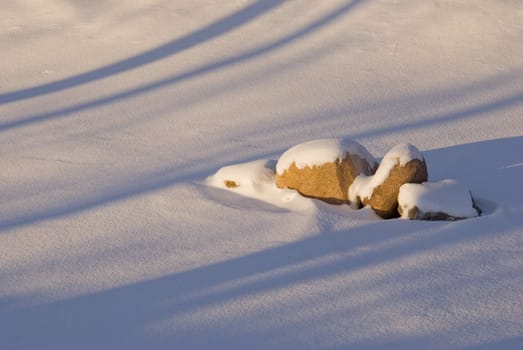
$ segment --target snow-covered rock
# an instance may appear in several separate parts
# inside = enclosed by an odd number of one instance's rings
[[[313,207],[311,200],[300,196],[296,191],[287,189],[280,189],[276,187],[274,178],[276,160],[257,160],[249,162],[226,166],[222,167],[213,175],[207,178],[206,184],[213,187],[231,191],[243,196],[259,200],[273,205],[279,207],[295,211],[300,211],[309,209]]]
[[[306,196],[320,199],[332,203],[349,203],[348,192],[349,187],[357,176],[361,174],[368,175],[372,174],[377,165],[375,158],[370,154],[364,146],[352,140],[332,139],[320,139],[299,144],[287,150],[279,159],[276,168],[277,173],[275,177],[276,185],[280,188],[289,188],[294,189]]]
[[[355,208],[364,205],[370,205],[377,214],[384,218],[389,218],[398,216],[397,208],[398,204],[397,199],[400,186],[406,183],[419,183],[427,181],[428,175],[426,164],[424,158],[416,147],[407,143],[394,146],[384,157],[374,175],[370,176],[361,175],[356,178],[349,189],[349,199]]]
[[[431,220],[456,220],[478,216],[478,210],[468,189],[457,181],[449,179],[432,183],[428,182],[417,184],[408,183],[401,186],[398,198],[398,210],[402,218],[408,219]]]

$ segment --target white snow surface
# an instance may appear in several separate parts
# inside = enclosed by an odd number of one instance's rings
[[[377,162],[364,146],[355,141],[347,139],[321,139],[319,140],[313,140],[301,143],[290,148],[282,154],[277,163],[276,168],[277,173],[281,175],[287,169],[294,163],[298,169],[309,167],[319,166],[331,162],[344,159],[347,154],[356,155],[365,160],[372,166]]]
[[[311,199],[306,198],[302,196],[296,191],[288,189],[279,189],[275,184],[275,160],[258,160],[250,162],[222,167],[217,173],[207,178],[206,185],[224,190],[228,190],[247,197],[259,200],[278,207],[294,211],[313,210],[314,206]],[[217,196],[223,196],[223,193],[216,193]],[[227,187],[227,182],[233,183]]]
[[[346,0],[126,1],[0,0],[0,287],[0,349],[468,349],[523,349],[523,158],[523,1],[451,0],[430,1]],[[427,162],[431,182],[452,177],[472,191],[484,215],[456,222],[381,220],[367,209],[357,210],[311,201],[312,209],[293,210],[206,185],[205,180],[224,166],[280,157],[289,146],[326,137],[355,139],[376,156],[384,155],[393,145],[407,142],[418,146]]]
[[[393,168],[398,165],[403,166],[410,161],[416,159],[423,161],[424,159],[419,150],[411,144],[407,143],[401,143],[391,148],[385,155],[381,161],[374,175],[370,176],[360,175],[356,178],[349,188],[349,199],[353,204],[358,202],[358,197],[362,199],[369,199],[376,188],[384,183]]]
[[[402,214],[402,218],[408,218],[408,211],[415,207],[425,213],[431,212],[436,213],[441,212],[459,218],[465,218],[474,217],[478,215],[477,211],[473,208],[472,198],[470,192],[466,187],[455,180],[451,179],[445,179],[437,182],[427,182],[420,184],[405,184],[400,187],[400,191],[398,197],[398,203],[404,210]]]

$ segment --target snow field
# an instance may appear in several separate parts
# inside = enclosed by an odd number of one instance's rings
[[[157,0],[116,1],[0,0],[0,248],[0,349],[388,349],[522,349],[523,324],[523,209],[521,192],[523,135],[523,4],[519,0],[492,1],[322,0],[171,1]],[[371,154],[384,155],[394,145],[409,142],[420,148],[433,181],[452,177],[472,191],[485,215],[457,222],[381,221],[368,209],[353,211],[298,197],[292,199],[268,189],[265,159],[277,159],[288,147],[305,141],[348,137],[366,146]],[[240,166],[233,169],[241,186],[227,192],[201,183],[229,163]],[[262,200],[236,195],[246,188],[247,195],[267,193]]]

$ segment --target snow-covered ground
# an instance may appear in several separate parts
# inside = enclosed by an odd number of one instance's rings
[[[523,349],[523,1],[418,0],[288,0],[181,0],[91,1],[69,0],[0,1],[0,349]],[[291,145],[322,138],[353,138],[379,158],[395,145],[407,142],[419,148],[427,162],[430,180],[455,179],[472,191],[484,213],[480,217],[454,222],[380,220],[368,209],[356,210],[309,200],[292,210],[208,186],[205,180],[224,166],[252,162],[263,169],[265,159],[276,160]],[[292,192],[282,198],[292,202]]]

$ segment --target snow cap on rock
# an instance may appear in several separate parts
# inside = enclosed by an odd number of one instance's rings
[[[276,187],[293,189],[305,196],[322,200],[329,203],[336,204],[349,203],[348,196],[348,189],[356,177],[361,174],[369,175],[373,173],[377,165],[373,156],[361,145],[355,141],[338,139],[323,139],[306,142],[292,147],[281,156],[277,166],[277,173],[275,177]]]
[[[409,219],[438,220],[454,220],[478,216],[478,212],[474,207],[474,202],[468,189],[464,186],[455,180],[446,179],[441,181],[432,183],[428,182],[417,184],[408,183],[401,186],[398,198],[398,209],[402,218]]]
[[[376,163],[376,159],[370,154],[366,148],[357,142],[349,139],[340,139],[332,138],[330,139],[322,139],[314,140],[298,144],[290,148],[280,157],[276,166],[276,172],[280,175],[294,163],[298,169],[309,167],[320,166],[326,163],[333,162],[344,159],[348,153],[356,155],[365,160],[373,167]]]
[[[371,176],[367,176],[361,175],[357,177],[349,189],[349,201],[356,203],[358,197],[362,199],[369,199],[374,191],[375,188],[383,184],[389,176],[391,170],[396,166],[404,166],[410,161],[416,159],[423,162],[424,159],[421,153],[414,145],[407,143],[403,143],[395,146],[384,156],[375,174]]]

